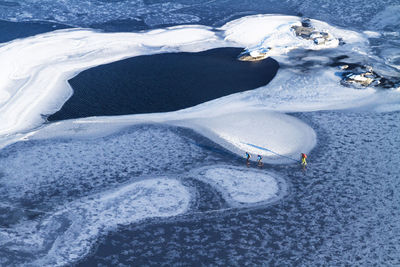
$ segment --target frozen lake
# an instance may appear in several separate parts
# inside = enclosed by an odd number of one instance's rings
[[[400,129],[399,4],[394,1],[288,1],[281,3],[258,1],[132,1],[22,1],[0,1],[0,62],[3,70],[0,74],[0,266],[14,266],[207,265],[267,265],[275,266],[400,265]],[[243,51],[252,55],[267,51],[269,58],[259,62],[240,62],[235,57]],[[296,34],[295,29],[311,24],[312,37]],[[308,153],[308,167],[304,170],[299,163],[300,152]],[[368,85],[360,85],[349,77],[357,79],[380,78]],[[256,166],[257,155],[263,155],[263,166]],[[252,155],[248,165],[245,159],[245,151]],[[388,88],[379,87],[381,83],[389,84]]]

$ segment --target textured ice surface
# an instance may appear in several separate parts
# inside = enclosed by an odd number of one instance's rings
[[[290,184],[290,194],[276,205],[259,207],[241,212],[229,211],[191,215],[177,222],[152,225],[139,225],[122,228],[111,234],[100,244],[96,253],[88,257],[80,266],[103,264],[110,265],[114,262],[122,264],[154,265],[165,264],[195,265],[201,262],[207,265],[236,266],[341,266],[345,265],[358,266],[396,266],[400,264],[400,190],[399,147],[400,113],[348,112],[330,112],[303,113],[298,115],[314,128],[319,138],[319,143],[309,156],[309,167],[305,173],[291,166],[270,167]]]
[[[109,21],[128,20],[144,21],[150,26],[168,23],[192,23],[201,20],[207,23],[212,23],[240,16],[259,13],[297,14],[301,13],[309,17],[323,20],[346,27],[350,25],[365,28],[373,17],[379,17],[382,10],[387,9],[395,10],[399,5],[398,1],[392,0],[371,1],[363,0],[354,0],[348,1],[332,0],[328,1],[320,0],[316,1],[310,0],[301,1],[297,0],[289,0],[278,2],[270,0],[244,0],[239,2],[235,0],[221,1],[214,1],[204,0],[200,1],[188,0],[165,1],[139,0],[128,1],[74,0],[65,1],[61,0],[38,0],[32,1],[26,0],[0,1],[0,19],[19,21],[41,20],[56,21],[68,24],[83,26],[102,23]]]
[[[182,177],[182,173],[188,172],[200,164],[210,164],[219,159],[215,155],[210,159],[212,153],[200,147],[203,142],[198,135],[189,134],[187,130],[155,125],[140,125],[103,136],[91,137],[52,139],[19,142],[0,151],[0,265],[19,265],[24,262],[28,264],[37,259],[36,266],[51,266],[73,262],[87,254],[99,237],[109,230],[114,230],[119,225],[126,225],[151,217],[170,217],[185,212],[188,207],[190,193],[176,179]]]
[[[170,217],[187,211],[190,193],[175,178],[182,178],[186,177],[206,182],[217,179],[214,172],[208,180],[193,170],[200,166],[207,165],[207,169],[226,169],[229,175],[240,175],[237,179],[241,188],[235,188],[232,183],[226,188],[223,181],[219,181],[223,192],[229,192],[227,202],[231,201],[232,206],[255,204],[260,205],[272,202],[283,196],[285,192],[284,181],[271,177],[263,171],[251,170],[247,175],[247,169],[237,168],[230,165],[216,165],[220,159],[219,155],[233,157],[228,153],[217,149],[195,136],[189,134],[189,130],[153,125],[139,125],[111,133],[105,133],[100,129],[101,134],[83,134],[86,125],[69,130],[77,134],[72,138],[52,136],[44,140],[40,139],[16,143],[0,150],[0,185],[1,195],[0,211],[5,215],[0,216],[0,264],[5,265],[19,265],[23,263],[41,266],[51,266],[69,264],[85,256],[99,239],[108,232],[144,219],[154,217]],[[260,186],[265,186],[262,191],[254,187],[254,180]],[[278,193],[270,186],[279,186]],[[89,129],[96,128],[94,123]]]
[[[227,202],[234,206],[246,204],[263,204],[275,201],[282,197],[286,194],[286,185],[284,181],[271,173],[259,170],[253,170],[245,167],[239,168],[235,166],[223,165],[219,165],[215,166],[209,166],[193,171],[193,177],[209,183],[220,190]]]
[[[88,197],[75,200],[61,207],[50,216],[46,216],[36,223],[31,223],[27,225],[23,222],[8,230],[0,230],[0,243],[5,251],[9,250],[13,253],[26,254],[30,255],[24,263],[35,266],[63,266],[79,259],[88,253],[101,232],[114,229],[119,225],[127,225],[148,218],[173,216],[185,212],[189,206],[190,195],[187,189],[177,180],[164,178],[148,179],[128,184],[116,189],[96,195],[92,195]],[[3,257],[3,264],[10,265],[21,264],[13,261],[12,257],[6,257],[11,258],[9,262]]]
[[[28,21],[33,20],[54,21],[71,25],[86,26],[102,23],[109,21],[125,20],[144,21],[147,25],[152,26],[163,24],[176,24],[197,22],[201,19],[196,16],[179,11],[188,5],[172,2],[145,3],[141,0],[125,1],[103,1],[99,0],[93,1],[89,0],[81,1],[72,0],[66,1],[53,1],[49,0],[39,1],[26,1],[22,0],[17,2],[5,1],[0,2],[0,12],[2,19],[14,21]],[[5,5],[4,3],[10,3]]]
[[[39,141],[20,142],[1,150],[0,155],[1,166],[0,171],[0,200],[24,206],[35,205],[39,206],[43,209],[51,209],[53,205],[62,203],[130,181],[134,181],[137,177],[145,175],[161,175],[167,173],[180,172],[192,168],[192,161],[205,161],[207,157],[199,147],[180,136],[174,129],[160,126],[140,125],[109,136],[90,139],[77,140],[64,138]]]

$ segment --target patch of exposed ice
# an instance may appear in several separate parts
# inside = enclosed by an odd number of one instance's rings
[[[400,5],[389,5],[379,12],[377,12],[367,24],[370,27],[374,29],[385,30],[397,30],[400,25]]]
[[[382,35],[378,32],[374,31],[366,31],[362,32],[365,34],[370,38],[380,38],[381,36]]]
[[[397,0],[372,1],[364,0],[352,0],[348,1],[334,0],[327,1],[321,0],[304,0],[300,1],[296,0],[289,0],[287,1],[297,12],[301,12],[305,16],[326,21],[333,24],[345,27],[352,27],[365,28],[369,26],[369,23],[374,16],[386,8],[389,9],[389,8],[398,4]]]

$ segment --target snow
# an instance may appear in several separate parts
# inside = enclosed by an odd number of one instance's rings
[[[136,33],[103,33],[82,29],[74,29],[60,30],[10,42],[0,47],[0,60],[3,71],[0,75],[0,89],[2,102],[0,102],[0,141],[3,146],[21,138],[18,134],[27,133],[26,138],[31,135],[30,131],[43,125],[42,114],[50,114],[59,109],[72,93],[72,89],[66,81],[84,69],[129,57],[157,53],[184,51],[191,52],[226,46],[257,46],[261,40],[269,40],[282,47],[298,45],[302,48],[302,41],[292,35],[290,27],[294,23],[299,23],[299,17],[272,15],[260,15],[246,17],[230,22],[218,29],[197,25],[187,25]],[[204,130],[204,134],[232,151],[241,155],[247,150],[267,156],[271,156],[265,150],[259,151],[255,146],[264,147],[280,154],[294,155],[300,151],[310,151],[315,144],[315,135],[311,130],[298,122],[295,127],[288,127],[287,117],[265,111],[291,112],[346,107],[357,104],[358,100],[367,98],[375,93],[374,89],[358,90],[342,87],[332,68],[320,68],[308,73],[300,73],[288,68],[280,69],[274,80],[265,87],[215,100],[195,107],[173,113],[124,116],[120,119],[116,117],[106,120],[115,121],[124,120],[128,126],[137,123],[153,122],[185,124],[198,130]],[[312,20],[316,28],[329,30],[335,37],[343,38],[347,43],[342,47],[335,48],[338,55],[350,52],[361,58],[365,53],[367,38],[361,34],[333,27],[325,23]],[[276,56],[284,62],[294,62],[287,50]],[[228,113],[236,114],[240,119],[235,126],[222,122],[235,120]],[[257,131],[259,120],[254,119],[255,115],[264,118],[261,131]],[[276,139],[282,133],[290,129],[296,129],[293,134]],[[290,37],[281,39],[277,32]],[[283,123],[276,123],[278,119],[283,119]],[[242,127],[246,127],[252,131],[246,131]],[[276,122],[269,125],[268,120]],[[97,119],[90,119],[92,124]],[[79,120],[81,127],[84,120]],[[105,119],[98,118],[99,122]]]
[[[31,255],[38,260],[28,263],[39,266],[63,266],[77,260],[87,254],[102,231],[108,231],[120,225],[127,225],[147,218],[176,216],[183,213],[188,209],[190,198],[190,193],[178,180],[160,177],[148,179],[128,184],[114,190],[76,200],[61,207],[53,214],[45,217],[33,227],[23,222],[13,228],[13,230],[0,232],[0,244],[11,247],[18,244],[18,251],[33,254]]]
[[[225,39],[229,41],[237,43],[241,46],[250,46],[258,44],[266,37],[274,34],[283,30],[286,32],[292,24],[299,24],[301,20],[301,17],[289,16],[267,15],[257,15],[255,16],[249,16],[226,23],[226,24],[220,28],[225,31]]]
[[[179,124],[180,125],[192,128],[229,150],[239,155],[244,155],[246,151],[254,155],[262,155],[267,163],[293,163],[293,157],[296,161],[301,152],[307,153],[316,145],[316,135],[313,129],[296,118],[280,113],[256,109],[251,111],[233,112],[217,116],[189,119]],[[255,156],[251,160],[256,160]],[[279,156],[274,153],[279,153]]]
[[[341,38],[347,43],[356,46],[366,48],[367,39],[361,34],[351,31],[334,27],[324,22],[311,19],[310,21],[315,30],[321,32],[327,32],[333,35],[333,39],[324,44],[320,45],[315,44],[313,40],[306,40],[298,37],[293,33],[292,26],[301,26],[301,18],[293,16],[271,15],[256,15],[241,18],[225,24],[221,29],[225,30],[225,39],[243,47],[247,47],[251,51],[257,49],[273,48],[267,53],[272,56],[278,56],[285,54],[294,49],[300,48],[314,50],[319,50],[338,47],[339,43],[337,38]]]
[[[296,111],[309,111],[335,109],[343,109],[360,105],[360,101],[375,97],[376,91],[372,88],[367,88],[364,90],[357,90],[342,86],[340,80],[331,69],[318,67],[308,72],[303,72],[293,68],[287,68],[280,70],[271,82],[258,90],[252,95],[248,94],[247,98],[256,98],[259,103],[265,105],[269,109],[287,112]]]
[[[220,191],[227,202],[234,206],[252,205],[255,204],[259,205],[276,201],[285,195],[287,190],[285,182],[272,173],[259,170],[244,168],[239,168],[234,166],[224,165],[218,165],[214,166],[207,166],[193,171],[193,177],[201,180],[212,185]]]
[[[11,95],[6,91],[0,91],[0,104],[7,101],[9,99]]]

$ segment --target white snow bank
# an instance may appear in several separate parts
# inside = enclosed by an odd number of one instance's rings
[[[44,218],[38,223],[27,224],[23,222],[10,230],[0,230],[0,244],[15,248],[22,253],[32,254],[38,260],[28,263],[39,266],[64,266],[81,258],[88,253],[101,232],[108,231],[120,225],[127,225],[148,218],[174,216],[186,212],[189,205],[190,195],[187,189],[177,180],[165,178],[157,178],[144,180],[126,185],[118,189],[74,201],[61,208],[53,214]]]
[[[298,159],[301,152],[307,153],[316,145],[316,135],[313,129],[301,121],[291,116],[280,113],[257,109],[249,111],[233,112],[221,115],[199,118],[188,119],[176,124],[192,128],[229,150],[239,155],[245,155],[245,151],[253,155],[252,160],[256,160],[256,155],[261,155],[265,158],[264,162],[275,163],[290,163]]]
[[[282,179],[278,179],[277,176],[271,173],[253,169],[221,165],[223,166],[212,166],[204,167],[194,171],[193,177],[203,181],[212,185],[219,190],[227,202],[234,206],[240,206],[252,204],[264,204],[273,202],[279,199],[285,195],[287,190],[286,185]]]

